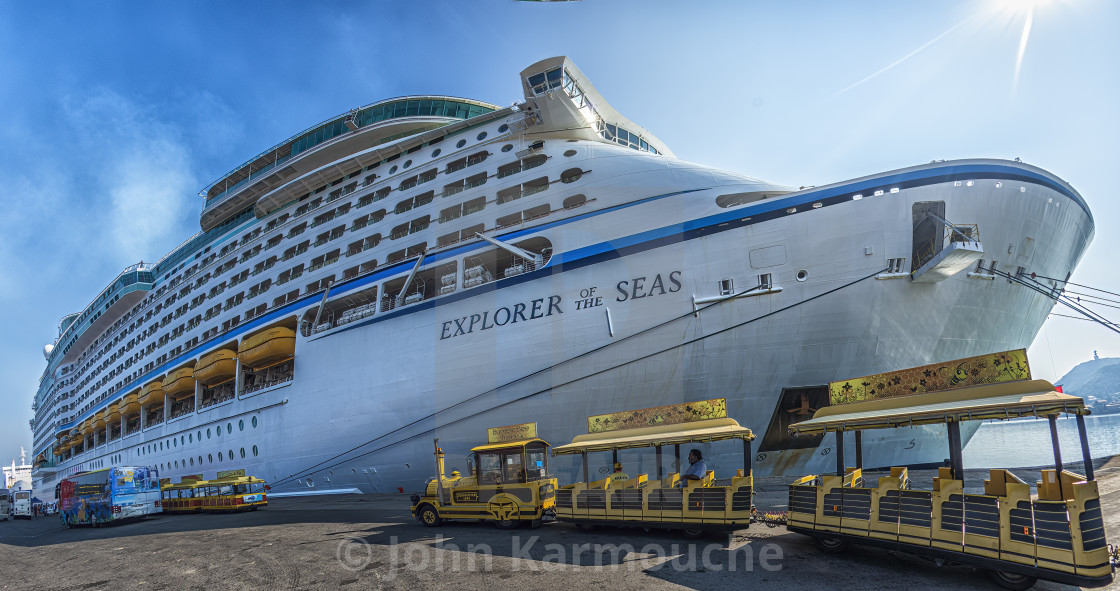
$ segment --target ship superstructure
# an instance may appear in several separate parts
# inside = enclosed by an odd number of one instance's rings
[[[1051,298],[997,279],[996,270],[1066,278],[1093,236],[1092,215],[1076,190],[1046,171],[1022,163],[992,160],[936,162],[801,191],[678,160],[663,142],[613,109],[569,59],[561,57],[540,61],[521,73],[525,101],[509,107],[437,95],[384,100],[325,121],[252,158],[205,189],[200,232],[156,263],[128,267],[81,312],[63,317],[35,398],[34,443],[37,488],[50,489],[62,476],[117,465],[151,465],[170,478],[243,468],[289,492],[383,491],[416,486],[426,478],[430,438],[437,435],[449,458],[461,457],[486,426],[538,421],[543,438],[564,441],[584,429],[585,416],[725,396],[729,414],[762,436],[754,467],[761,475],[828,464],[829,442],[789,439],[787,424],[826,402],[828,381],[1028,346],[1052,307]],[[940,463],[943,433],[927,426],[870,449],[868,465]]]

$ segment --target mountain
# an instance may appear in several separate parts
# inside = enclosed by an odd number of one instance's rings
[[[1064,392],[1083,397],[1093,396],[1097,398],[1115,400],[1120,399],[1120,358],[1099,358],[1079,364],[1072,369],[1056,383],[1063,387]]]

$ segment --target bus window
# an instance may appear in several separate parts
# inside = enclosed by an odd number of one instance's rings
[[[527,468],[527,474],[528,480],[536,480],[545,477],[547,473],[546,464],[546,456],[544,448],[526,448]]]
[[[499,454],[495,453],[478,453],[479,479],[480,484],[495,484],[502,482],[501,467],[501,458]]]
[[[521,456],[519,451],[504,454],[505,482],[511,483],[518,482],[525,482],[525,474]]]

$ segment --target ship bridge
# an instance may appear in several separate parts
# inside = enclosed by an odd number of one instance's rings
[[[560,56],[538,61],[521,72],[522,85],[525,96],[526,126],[532,126],[526,136],[562,135],[571,138],[613,142],[636,150],[673,157],[672,151],[649,131],[623,116],[611,106],[569,58]]]

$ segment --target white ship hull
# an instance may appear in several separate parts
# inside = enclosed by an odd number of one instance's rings
[[[551,215],[544,222],[487,234],[507,243],[537,238],[551,243],[551,257],[540,268],[317,331],[302,331],[296,342],[293,380],[250,393],[239,380],[236,397],[66,457],[47,479],[102,465],[151,465],[167,478],[239,469],[274,483],[274,493],[387,492],[414,490],[433,473],[432,439],[438,437],[451,469],[465,470],[466,450],[484,440],[487,427],[536,421],[541,437],[558,445],[585,431],[588,415],[726,397],[728,415],[756,432],[753,468],[757,475],[829,472],[836,466],[832,438],[800,448],[771,423],[789,408],[790,390],[821,387],[831,381],[1029,346],[1054,305],[1051,297],[1009,282],[963,271],[935,283],[912,281],[908,275],[917,239],[914,203],[942,202],[945,219],[978,226],[986,264],[998,260],[999,270],[1067,278],[1093,236],[1093,219],[1075,192],[1059,179],[1037,168],[1014,162],[975,160],[931,164],[727,207],[716,204],[719,196],[776,189],[752,179],[591,141],[570,140],[557,146],[581,151],[570,161],[557,156],[541,170],[553,177],[574,163],[590,173],[573,186],[603,202]],[[939,427],[868,433],[863,440],[864,466],[941,464],[948,456],[946,436]],[[280,320],[314,318],[322,297],[317,293],[273,310],[220,336],[234,341]],[[333,285],[328,301],[335,302],[409,271],[411,262]],[[421,268],[454,262],[460,270],[491,245],[477,241],[432,252]],[[740,467],[740,449],[703,446],[717,475]],[[620,456],[629,473],[655,472],[653,454],[633,451]],[[562,482],[575,480],[575,463],[559,456],[551,461]],[[889,258],[906,260],[902,273],[887,272]],[[591,458],[592,469],[606,468],[610,457]],[[172,360],[149,374],[164,374],[182,360]],[[762,274],[771,276],[769,289],[758,289]],[[967,442],[977,424],[961,429]]]

